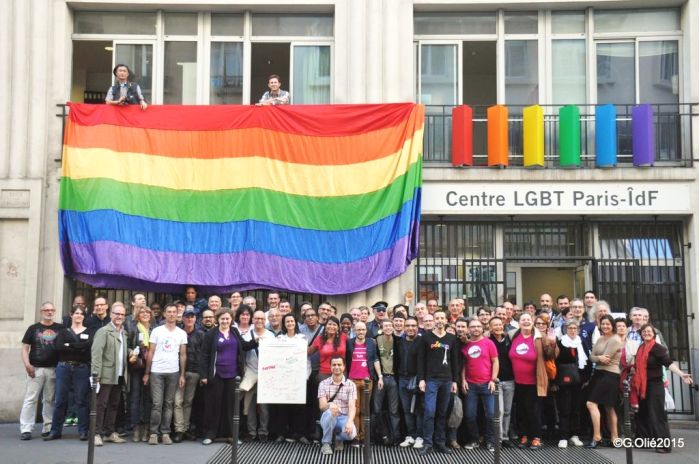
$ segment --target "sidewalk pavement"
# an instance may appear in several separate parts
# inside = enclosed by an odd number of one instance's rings
[[[19,437],[19,423],[0,424],[0,463],[5,464],[85,464],[87,460],[88,443],[79,441],[77,427],[64,427],[62,439],[46,442],[41,439],[41,424],[37,424],[31,441],[21,441]],[[132,443],[129,438],[129,443],[119,444],[105,443],[103,447],[95,447],[95,464],[173,464],[177,463],[206,464],[225,443],[217,443],[204,447],[200,441],[188,441],[171,445],[149,445],[145,443]]]
[[[0,424],[0,462],[4,464],[84,464],[87,460],[87,442],[79,442],[76,427],[65,427],[62,439],[48,442],[42,442],[39,425],[31,441],[19,441],[19,426],[15,423],[11,424]],[[199,441],[195,442],[188,441],[177,444],[152,446],[144,443],[134,443],[130,442],[123,444],[106,443],[103,447],[95,448],[95,464],[173,464],[177,463],[198,464],[206,464],[224,444],[216,442],[210,446],[203,446]],[[683,448],[675,448],[671,454],[661,455],[651,450],[633,449],[633,464],[656,464],[699,463],[699,429],[694,422],[675,424],[671,422],[673,439],[684,438]],[[602,448],[597,451],[615,463],[624,464],[626,460],[625,449]],[[532,455],[528,454],[528,460],[532,460]]]

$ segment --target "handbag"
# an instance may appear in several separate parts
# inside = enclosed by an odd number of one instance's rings
[[[570,386],[579,385],[581,382],[580,373],[577,364],[570,363],[566,363],[557,365],[555,380],[555,383],[560,386]]]
[[[463,409],[462,402],[458,394],[452,394],[453,398],[453,406],[447,423],[448,427],[455,428],[459,427],[463,419]]]
[[[555,361],[556,360],[551,359],[549,360],[545,360],[545,367],[548,379],[553,380],[557,378],[557,367]]]

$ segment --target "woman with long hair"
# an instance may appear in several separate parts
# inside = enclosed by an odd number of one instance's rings
[[[622,346],[622,341],[616,334],[616,328],[612,316],[606,315],[599,318],[599,325],[600,337],[593,347],[590,356],[592,362],[596,363],[594,372],[590,381],[588,400],[586,405],[589,412],[593,428],[593,436],[586,448],[598,448],[602,439],[601,432],[599,404],[605,407],[608,426],[612,440],[618,438],[617,417],[615,409],[618,398],[620,375],[620,362]]]
[[[313,355],[317,350],[320,354],[320,363],[318,377],[318,383],[332,376],[330,364],[333,357],[345,357],[346,353],[347,335],[340,332],[340,321],[334,316],[329,316],[326,321],[324,331],[314,341],[308,348],[308,355]]]
[[[277,405],[277,411],[279,415],[279,421],[277,424],[277,429],[278,435],[276,441],[281,442],[285,440],[291,442],[299,441],[303,444],[310,444],[310,441],[303,435],[305,416],[304,418],[305,403],[303,404],[283,404]],[[288,341],[296,339],[301,339],[305,345],[307,345],[306,336],[299,332],[299,325],[295,315],[289,312],[282,317],[282,328],[281,334],[277,336],[278,340]]]
[[[152,311],[147,307],[139,307],[133,315],[134,325],[134,330],[130,330],[128,342],[129,352],[128,367],[130,371],[130,394],[129,398],[130,418],[133,431],[132,441],[137,442],[142,441],[147,443],[149,436],[148,430],[150,421],[151,399],[149,385],[144,385],[143,380],[146,364],[146,356],[149,350],[149,337],[154,326],[152,322]]]
[[[520,316],[519,328],[514,334],[509,352],[515,380],[515,398],[520,435],[518,446],[522,448],[528,447],[533,450],[540,449],[542,445],[541,438],[541,398],[546,396],[548,388],[548,381],[544,361],[544,348],[541,335],[534,327],[534,322],[529,312],[525,312]]]
[[[638,411],[635,416],[636,430],[636,437],[657,439],[662,438],[670,439],[670,432],[665,407],[665,391],[663,383],[663,367],[679,376],[685,384],[691,385],[693,381],[691,375],[682,371],[675,362],[671,359],[667,348],[656,341],[657,332],[651,324],[644,324],[640,330],[643,341],[636,354],[635,361],[635,374],[632,380],[632,406],[638,405]],[[655,448],[658,453],[671,453],[671,447]]]
[[[230,310],[221,308],[217,313],[218,327],[210,330],[206,333],[202,347],[202,362],[200,376],[200,383],[206,386],[206,397],[203,445],[210,445],[216,437],[231,437],[232,398],[235,380],[237,376],[243,377],[245,368],[245,358],[244,351],[249,351],[257,346],[257,340],[244,341],[237,328],[232,326],[233,319]]]

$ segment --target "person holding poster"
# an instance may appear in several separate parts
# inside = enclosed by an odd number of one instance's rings
[[[277,405],[277,411],[279,416],[279,420],[277,424],[278,432],[277,442],[285,441],[292,443],[298,440],[301,444],[310,444],[309,440],[303,435],[304,429],[304,417],[305,403],[301,404],[281,404]],[[294,339],[302,339],[305,344],[307,344],[306,335],[299,333],[299,327],[298,322],[294,314],[288,313],[283,316],[282,323],[281,334],[276,337],[281,341],[286,341]]]

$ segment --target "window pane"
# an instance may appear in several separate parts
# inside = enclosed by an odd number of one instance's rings
[[[329,37],[333,37],[333,16],[329,15],[275,14],[254,14],[252,18],[252,33],[256,36],[308,36]]]
[[[552,32],[556,34],[585,33],[585,12],[581,11],[561,11],[552,13]]]
[[[596,55],[597,63],[597,99],[600,104],[612,103],[619,104],[635,104],[635,52],[633,43],[598,43]]]
[[[505,12],[505,34],[536,34],[538,30],[538,16],[537,12]]]
[[[216,36],[241,36],[244,34],[243,30],[244,26],[243,25],[244,17],[240,14],[212,14],[211,19],[211,35]]]
[[[657,41],[655,42],[640,42],[639,46],[640,60],[639,58],[640,98],[640,103],[679,103],[679,76],[678,45],[677,41]]]
[[[421,59],[421,103],[429,105],[453,105],[457,104],[457,45],[423,45]]]
[[[156,34],[156,14],[147,12],[143,13],[129,12],[97,12],[77,11],[74,17],[74,33],[97,34]]]
[[[496,34],[496,12],[483,12],[481,13],[414,13],[414,34],[421,35],[470,34]]]
[[[196,104],[197,69],[197,46],[196,42],[165,42],[165,56],[164,91],[163,102],[166,104]]]
[[[242,104],[243,72],[243,44],[234,42],[211,42],[211,49],[210,92],[210,104]]]
[[[115,62],[121,64],[126,64],[130,69],[132,74],[130,75],[129,80],[137,83],[141,88],[144,97],[148,102],[152,102],[152,57],[153,49],[152,45],[140,44],[117,44],[115,50]]]
[[[505,42],[506,64],[505,95],[507,104],[518,105],[526,105],[538,103],[538,52],[537,48],[538,44],[536,40],[509,40]]]
[[[197,35],[198,31],[198,15],[195,13],[166,13],[164,17],[165,35]]]
[[[553,104],[581,104],[586,103],[586,57],[585,53],[586,49],[584,40],[553,40],[552,45],[553,94]]]
[[[635,32],[662,31],[678,31],[681,29],[680,22],[680,14],[678,9],[657,9],[653,10],[595,10],[594,19],[594,24],[595,32]]]
[[[331,80],[330,71],[330,46],[295,46],[293,49],[294,53],[293,58],[293,89],[291,95],[292,102],[295,104],[330,104],[330,84]]]

